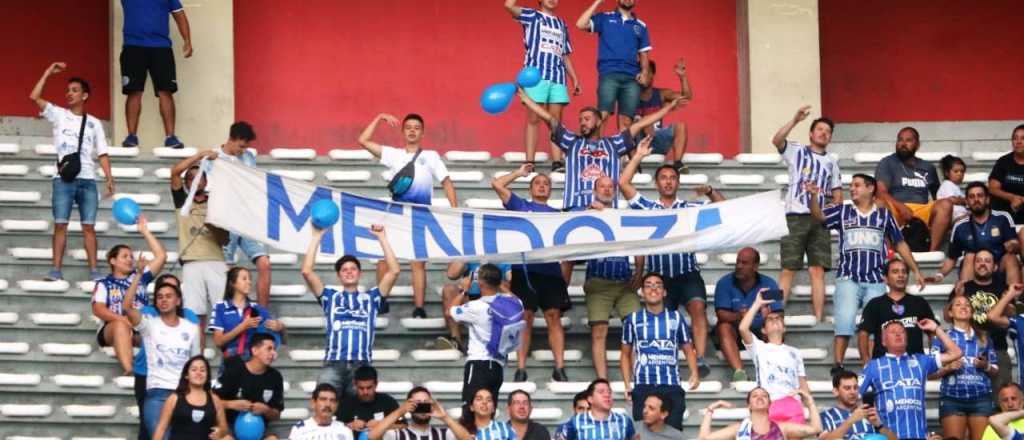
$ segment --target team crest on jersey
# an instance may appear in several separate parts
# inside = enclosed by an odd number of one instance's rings
[[[998,237],[1000,236],[1000,232],[998,228],[996,227],[992,227],[990,233],[992,237]]]
[[[193,409],[191,413],[192,422],[197,423],[201,422],[205,415],[205,411],[203,410],[199,410]]]
[[[911,368],[915,368],[913,369],[919,368],[919,364],[917,360],[913,357],[909,359],[908,364]]]
[[[893,304],[891,308],[892,312],[897,315],[903,315],[905,311],[905,307],[901,304]]]
[[[187,341],[191,338],[189,338],[189,334],[187,332],[183,332],[180,334],[183,341]]]
[[[594,164],[590,164],[581,171],[580,176],[583,181],[588,181],[592,182],[596,180],[605,175],[604,171],[598,165]]]
[[[271,389],[266,389],[264,390],[263,391],[263,401],[269,403],[272,398],[275,392]]]
[[[895,409],[895,405],[893,401],[891,400],[887,400],[886,403],[886,408],[887,412],[893,412]]]
[[[607,152],[601,149],[593,149],[588,148],[584,149],[580,149],[579,156],[588,157],[586,156],[592,157],[596,159],[600,159],[605,158],[609,156]]]

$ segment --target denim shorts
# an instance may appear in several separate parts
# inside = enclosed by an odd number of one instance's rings
[[[707,298],[706,285],[699,271],[693,271],[674,277],[664,279],[666,295],[664,299],[664,304],[667,309],[674,310],[684,307],[692,301],[700,301],[706,304]]]
[[[598,89],[598,108],[601,112],[616,113],[616,103],[618,115],[631,118],[635,116],[640,97],[641,87],[633,75],[619,73],[600,75]]]
[[[88,225],[95,224],[99,200],[95,179],[76,179],[72,182],[65,182],[60,177],[52,179],[52,197],[51,201],[54,224],[68,224],[73,205],[77,204],[81,223]]]
[[[268,255],[266,246],[262,243],[241,236],[232,232],[230,233],[228,245],[224,245],[225,261],[230,264],[236,263],[236,253],[240,248],[252,263],[259,257]]]
[[[973,400],[965,400],[942,396],[940,400],[940,418],[948,416],[982,416],[987,417],[994,414],[993,403],[989,395],[985,395]]]
[[[834,332],[836,336],[852,336],[856,329],[856,315],[871,299],[885,295],[888,287],[883,283],[868,283],[856,282],[846,278],[836,279],[835,286],[835,292],[833,300]]]

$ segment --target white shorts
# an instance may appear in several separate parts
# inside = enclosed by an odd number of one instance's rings
[[[195,261],[184,263],[182,269],[182,283],[183,307],[191,309],[197,315],[208,315],[213,305],[222,299],[226,284],[227,265],[222,261]]]

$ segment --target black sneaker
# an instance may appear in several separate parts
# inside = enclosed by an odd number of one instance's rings
[[[687,166],[680,160],[676,160],[672,164],[679,174],[688,174],[689,170]]]
[[[840,364],[834,364],[832,368],[830,370],[830,377],[834,377],[840,373],[846,371],[844,367]]]
[[[517,369],[514,375],[514,382],[524,382],[528,380],[527,370],[523,369]]]
[[[428,317],[423,307],[416,307],[413,312],[412,315],[413,318],[420,318],[424,319]]]
[[[558,382],[568,382],[569,380],[566,373],[564,368],[554,368],[552,375],[552,380]]]
[[[565,163],[562,161],[553,161],[551,167],[551,172],[564,172],[565,170]]]

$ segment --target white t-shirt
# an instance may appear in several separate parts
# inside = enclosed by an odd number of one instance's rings
[[[56,149],[58,162],[66,155],[77,151],[79,134],[82,120],[82,116],[75,115],[69,110],[52,104],[48,102],[40,115],[53,124],[53,143]],[[89,114],[82,142],[82,148],[80,157],[81,169],[77,177],[81,179],[96,179],[96,160],[100,156],[106,155],[108,147],[104,129],[100,120]],[[55,174],[53,178],[56,179],[60,176]]]
[[[944,180],[941,184],[936,194],[936,200],[952,197],[964,197],[964,194],[959,185],[949,180]],[[953,210],[953,218],[956,219],[969,213],[968,210],[963,205],[954,205]]]
[[[758,385],[768,391],[772,401],[791,395],[800,385],[800,378],[806,376],[802,357],[798,349],[784,344],[769,344],[755,337],[752,345],[744,344],[747,349],[751,351]]]
[[[308,419],[295,423],[288,437],[289,440],[354,440],[353,432],[341,422],[334,420],[327,426],[320,426],[312,416]]]
[[[147,383],[147,389],[162,389],[173,390],[177,388],[182,371],[189,358],[200,353],[199,329],[197,325],[183,318],[179,318],[177,326],[172,327],[165,324],[159,316],[152,316],[143,314],[140,322],[135,328],[141,335],[145,350],[148,373]]]
[[[419,430],[410,424],[406,428],[400,429],[393,429],[386,432],[381,440],[433,440],[437,439],[450,440],[456,440],[455,436],[449,428],[441,426],[432,426],[425,430]]]
[[[489,312],[491,303],[497,298],[497,294],[470,301],[460,306],[451,306],[450,313],[454,321],[466,324],[469,329],[469,342],[467,348],[467,360],[492,360],[504,364],[504,359],[496,359],[490,355],[487,349],[487,345],[491,338],[491,332],[492,320]],[[498,295],[508,295],[499,293]]]
[[[440,156],[436,151],[422,150],[416,160],[414,180],[408,191],[401,196],[398,201],[430,205],[432,200],[434,181],[441,182],[448,177],[448,171]],[[402,148],[397,148],[389,146],[382,146],[380,163],[388,167],[388,179],[408,164],[416,153],[409,152]]]

